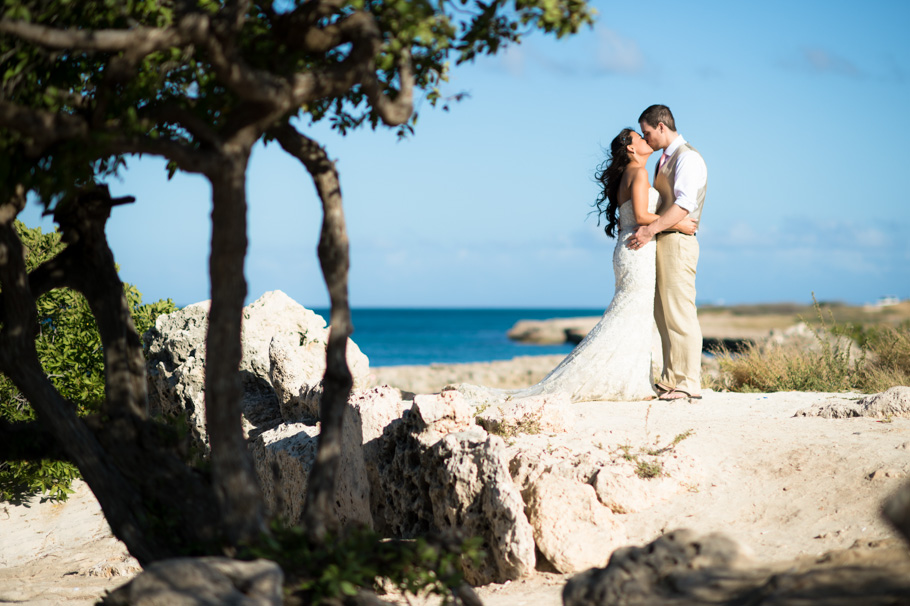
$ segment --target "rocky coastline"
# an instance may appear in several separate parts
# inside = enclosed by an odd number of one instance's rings
[[[373,368],[352,341],[347,354],[355,385],[345,416],[342,474],[336,479],[335,518],[341,526],[368,526],[391,538],[456,532],[482,538],[486,559],[464,563],[464,575],[489,606],[554,605],[577,606],[605,603],[652,604],[690,603],[709,592],[714,603],[760,594],[765,583],[773,583],[778,596],[798,586],[799,592],[864,591],[871,579],[889,596],[910,596],[910,560],[900,539],[910,532],[910,490],[901,487],[910,475],[910,387],[897,387],[878,395],[804,393],[736,394],[706,390],[700,402],[599,402],[572,404],[556,395],[478,403],[438,383],[467,382],[512,388],[536,382],[558,362],[559,355],[466,365]],[[268,507],[291,520],[298,519],[320,430],[318,414],[327,330],[324,319],[274,291],[244,309],[243,371],[245,382],[243,421]],[[108,530],[90,495],[75,499],[82,524],[94,523],[92,532],[60,522],[67,505],[46,509],[7,506],[0,527],[0,602],[83,604],[140,572]],[[151,407],[160,414],[185,416],[201,456],[207,451],[202,375],[207,307],[202,303],[161,318],[147,337]],[[878,513],[886,497],[889,523]],[[93,595],[78,595],[80,578]],[[861,593],[850,605],[870,604]],[[792,602],[756,601],[764,606]]]

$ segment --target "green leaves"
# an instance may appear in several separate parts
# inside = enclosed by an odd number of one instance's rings
[[[78,415],[89,415],[99,410],[105,396],[103,349],[92,312],[83,296],[71,289],[57,289],[39,297],[36,302],[38,321],[37,351],[44,370],[60,394],[75,405]],[[34,494],[48,493],[45,498],[65,500],[71,480],[79,475],[74,466],[65,462],[44,460],[40,461],[6,461],[0,465],[0,501],[25,498]],[[58,231],[44,234],[40,228],[29,229],[17,220],[16,227],[26,255],[26,267],[29,272],[65,249]],[[170,299],[142,305],[141,294],[134,286],[125,283],[124,290],[137,330],[141,334],[150,329],[159,315],[172,312],[177,308]],[[23,422],[35,419],[33,409],[7,377],[0,375],[0,418],[10,422]]]
[[[289,577],[297,580],[292,587],[293,593],[305,604],[337,603],[345,596],[355,596],[361,588],[369,590],[394,587],[404,594],[441,597],[448,604],[453,592],[463,582],[462,563],[465,559],[476,564],[484,555],[481,549],[483,540],[474,536],[459,544],[434,544],[423,538],[396,541],[384,540],[373,532],[365,529],[350,530],[319,545],[308,540],[302,528],[288,526],[280,522],[273,522],[270,535],[263,536],[259,546],[247,548],[240,558],[264,558],[277,562]]]

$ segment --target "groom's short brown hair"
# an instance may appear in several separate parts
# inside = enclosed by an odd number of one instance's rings
[[[649,107],[643,112],[639,118],[639,123],[644,122],[655,129],[661,122],[673,132],[677,131],[674,118],[668,106],[656,104]]]

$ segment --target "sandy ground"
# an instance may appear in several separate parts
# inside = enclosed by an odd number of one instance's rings
[[[721,531],[751,549],[758,563],[770,563],[851,546],[857,540],[897,536],[879,517],[879,504],[910,472],[910,420],[899,418],[886,422],[862,418],[835,420],[794,417],[795,411],[815,404],[853,399],[858,395],[813,393],[736,394],[708,392],[700,402],[592,403],[573,405],[572,430],[565,434],[539,437],[550,447],[612,448],[621,443],[644,447],[666,444],[679,434],[693,431],[668,457],[669,468],[686,475],[686,489],[642,512],[622,516],[632,544],[644,544],[667,530],[685,527],[705,532]],[[77,493],[63,504],[0,505],[0,603],[89,605],[105,591],[123,583],[136,570],[120,543],[111,537],[98,506],[84,484],[77,485]],[[541,572],[531,578],[478,589],[487,606],[557,606],[566,576]]]

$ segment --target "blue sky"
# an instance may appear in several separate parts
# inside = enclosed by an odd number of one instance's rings
[[[699,302],[728,304],[779,301],[841,300],[861,304],[888,294],[910,299],[910,230],[904,153],[910,142],[910,36],[910,3],[894,1],[765,1],[756,3],[652,1],[645,3],[596,1],[598,24],[573,38],[558,41],[536,34],[501,55],[454,68],[446,91],[471,95],[447,113],[420,103],[416,136],[400,142],[392,131],[361,131],[342,139],[321,124],[305,128],[338,161],[351,243],[350,299],[354,307],[606,307],[613,293],[612,245],[589,212],[598,192],[592,176],[612,138],[652,103],[665,103],[673,110],[680,133],[701,151],[709,169],[709,187],[699,235],[701,254],[697,284]],[[134,158],[122,181],[110,183],[115,194],[137,196],[137,204],[115,209],[107,232],[124,280],[135,284],[148,300],[170,297],[182,305],[208,298],[209,186],[202,178],[178,175],[168,183],[162,161]],[[308,307],[324,307],[328,300],[315,252],[321,218],[314,187],[303,169],[274,145],[255,149],[248,176],[250,246],[245,270],[250,300],[278,288]],[[29,226],[38,225],[39,209],[31,206],[21,217]]]

